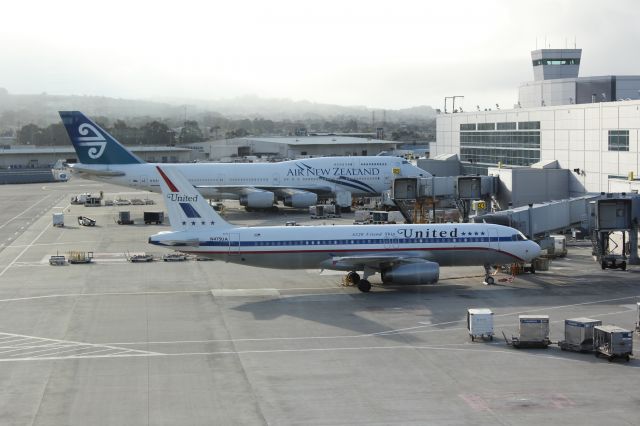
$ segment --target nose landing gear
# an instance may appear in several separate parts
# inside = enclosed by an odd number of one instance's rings
[[[492,285],[496,282],[491,274],[491,265],[484,265],[485,273],[485,275],[483,283],[486,285]]]

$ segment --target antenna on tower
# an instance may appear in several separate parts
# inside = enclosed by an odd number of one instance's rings
[[[578,48],[577,47],[576,37],[574,34],[574,49]]]

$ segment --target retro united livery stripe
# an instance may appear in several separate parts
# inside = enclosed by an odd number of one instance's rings
[[[179,190],[177,188],[166,175],[161,169],[159,166],[156,166],[157,169],[163,179],[169,188],[172,192],[179,192]]]

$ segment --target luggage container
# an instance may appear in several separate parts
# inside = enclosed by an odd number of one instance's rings
[[[130,225],[134,223],[134,221],[130,219],[130,212],[128,211],[120,211],[118,217],[117,224],[122,225]]]
[[[52,255],[49,260],[49,264],[53,266],[62,266],[66,264],[66,260],[64,255]]]
[[[326,218],[325,209],[326,205],[317,205],[313,206],[310,206],[309,209],[311,219],[322,219]]]
[[[472,341],[475,341],[476,338],[488,338],[489,340],[493,340],[494,333],[493,322],[493,313],[490,309],[482,308],[473,308],[467,310],[467,328]]]
[[[511,343],[514,348],[547,348],[550,343],[549,334],[549,315],[519,315],[519,337],[512,337]]]
[[[594,327],[602,325],[602,321],[588,318],[565,319],[565,335],[564,340],[559,342],[558,344],[561,350],[567,350],[581,352],[589,352],[593,350],[593,333]]]
[[[98,207],[102,205],[101,203],[102,199],[99,197],[90,196],[85,199],[84,203],[83,203],[85,207]]]
[[[64,227],[64,214],[62,213],[53,213],[52,216],[52,222],[53,226],[62,227]]]
[[[355,211],[354,220],[354,224],[365,224],[369,223],[370,219],[371,212],[368,210],[357,210]]]
[[[615,358],[624,358],[628,362],[632,354],[633,338],[633,332],[613,325],[594,326],[594,335],[593,339],[595,354],[596,358],[603,354],[610,362]]]
[[[144,222],[145,224],[149,224],[153,223],[158,224],[162,224],[164,220],[164,212],[149,212],[145,211],[143,214]]]

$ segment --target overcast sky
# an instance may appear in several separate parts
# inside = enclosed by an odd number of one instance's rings
[[[465,109],[496,104],[511,106],[517,101],[517,84],[532,79],[530,51],[543,46],[545,39],[553,48],[572,47],[575,39],[583,52],[580,75],[640,74],[639,40],[640,4],[636,1],[547,0],[523,1],[401,1],[353,0],[161,1],[50,1],[19,0],[3,2],[0,26],[0,86],[15,94],[34,93],[96,95],[130,98],[176,97],[214,99],[253,95],[347,105],[363,105],[379,108],[399,108],[427,104],[441,109],[444,96],[463,95]]]

